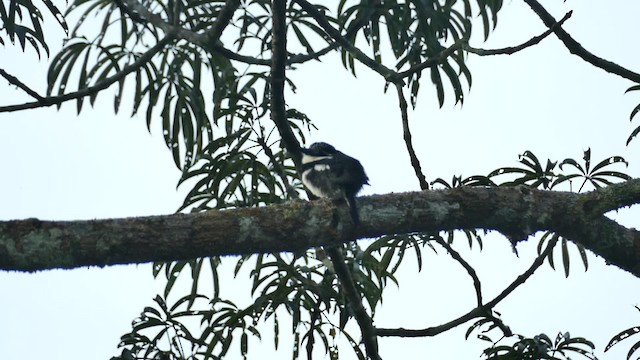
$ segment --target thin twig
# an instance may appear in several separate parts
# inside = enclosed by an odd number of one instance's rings
[[[406,147],[409,154],[411,163],[419,182],[421,190],[429,190],[429,185],[423,172],[422,171],[419,159],[418,159],[412,144],[412,136],[409,128],[408,119],[408,106],[402,90],[403,86],[400,82],[395,84],[396,86],[401,114],[403,130],[403,135]]]
[[[542,264],[557,242],[557,239],[549,241],[544,251],[537,257],[529,268],[522,274],[517,277],[510,285],[491,301],[482,306],[477,307],[456,319],[444,324],[438,326],[422,329],[386,328],[378,328],[375,333],[379,336],[408,337],[427,337],[434,336],[458,326],[474,318],[490,315],[491,310],[508,295],[525,282]]]
[[[554,23],[551,27],[541,34],[530,39],[522,44],[516,46],[497,49],[486,49],[474,48],[465,43],[464,50],[469,52],[480,56],[499,55],[510,55],[520,51],[526,48],[536,45],[549,35],[554,32],[555,29],[559,27],[567,20],[571,17],[573,11],[569,11],[559,22]]]
[[[573,54],[578,56],[589,63],[608,72],[612,73],[640,84],[640,74],[627,69],[617,64],[597,56],[588,51],[568,34],[561,26],[556,26],[553,31],[556,35],[565,45],[568,50]],[[537,1],[533,0],[524,0],[540,18],[547,27],[551,28],[556,22],[552,15]]]
[[[510,327],[505,324],[503,320],[493,315],[491,311],[490,311],[488,315],[486,317],[492,321],[503,333],[503,337],[508,337],[513,336],[513,332],[511,331]]]
[[[482,300],[481,284],[476,272],[472,266],[462,258],[460,254],[451,247],[443,238],[439,236],[435,236],[435,241],[447,250],[453,259],[457,261],[464,267],[472,279],[474,286],[476,294],[477,304],[478,307],[481,307],[483,303]]]
[[[9,74],[5,71],[2,69],[0,69],[0,75],[6,79],[9,83],[14,85],[21,89],[31,96],[32,97],[39,101],[43,101],[44,99],[43,97],[23,83],[17,78]]]
[[[427,68],[436,66],[442,62],[456,51],[462,49],[466,51],[480,56],[495,55],[512,54],[539,43],[553,32],[554,29],[562,25],[565,21],[571,17],[572,13],[570,10],[559,22],[553,24],[552,27],[540,35],[534,37],[522,44],[516,46],[497,49],[484,49],[472,47],[468,43],[468,39],[464,38],[459,40],[436,55],[419,64],[414,65],[410,69],[400,72],[399,75],[402,78],[406,78]]]

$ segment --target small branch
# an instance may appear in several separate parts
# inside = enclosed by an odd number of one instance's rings
[[[568,50],[573,54],[578,56],[587,62],[606,71],[630,80],[637,83],[640,83],[640,74],[634,72],[612,62],[599,57],[589,52],[568,34],[561,26],[556,26],[553,31],[556,35],[565,45]],[[524,0],[540,18],[547,27],[551,28],[557,22],[548,11],[536,0]]]
[[[468,43],[468,39],[464,38],[459,40],[435,56],[432,57],[419,64],[413,66],[409,69],[398,74],[402,78],[406,78],[427,68],[436,66],[442,62],[456,51],[462,49],[468,52],[481,56],[507,54],[512,54],[539,43],[553,32],[553,30],[562,25],[565,21],[571,17],[572,13],[570,10],[559,22],[553,24],[552,27],[540,35],[536,36],[524,43],[518,46],[487,50],[478,48],[471,47]]]
[[[514,291],[517,287],[521,285],[541,266],[544,260],[552,250],[557,242],[557,237],[554,240],[550,241],[544,251],[537,257],[529,268],[524,273],[520,275],[504,290],[495,298],[483,306],[478,306],[462,316],[447,323],[438,326],[415,330],[402,328],[388,329],[378,328],[376,332],[378,336],[409,337],[427,337],[434,336],[458,326],[474,318],[485,316],[495,318],[490,313],[493,308],[508,295]],[[501,328],[505,332],[510,332],[510,330]]]
[[[510,294],[518,287],[523,284],[526,280],[530,278],[537,269],[542,265],[544,261],[551,252],[557,243],[559,237],[553,237],[548,243],[546,247],[542,253],[537,257],[529,268],[524,273],[520,275],[506,288],[498,295],[492,300],[483,306],[488,309],[492,309],[500,302]]]
[[[490,312],[490,314],[486,317],[490,319],[491,319],[496,326],[502,331],[504,337],[508,337],[513,336],[513,332],[511,331],[510,327],[505,324],[501,319],[496,317]]]
[[[16,105],[4,106],[0,107],[0,113],[17,111],[27,109],[31,109],[50,106],[57,105],[70,100],[74,100],[79,98],[93,95],[107,88],[113,84],[123,79],[124,77],[133,72],[149,61],[168,44],[174,39],[173,34],[169,34],[154,46],[144,53],[134,62],[124,67],[114,75],[105,79],[101,82],[78,91],[62,95],[43,98],[37,102],[33,102]]]
[[[472,47],[467,44],[464,46],[464,50],[475,54],[480,56],[499,55],[504,55],[502,54],[510,55],[532,46],[536,45],[549,35],[554,32],[555,29],[559,27],[567,20],[571,17],[573,11],[569,11],[560,21],[555,23],[547,30],[540,35],[534,37],[520,45],[516,46],[497,49],[489,49],[489,50],[477,48]]]
[[[214,24],[213,28],[208,32],[209,44],[218,42],[224,30],[230,23],[236,10],[240,7],[240,0],[226,0],[225,4],[219,12]]]
[[[231,60],[234,60],[246,64],[255,65],[270,66],[272,62],[272,59],[263,59],[236,53],[229,49],[228,49],[219,43],[212,45],[211,49],[215,52]],[[290,54],[286,62],[287,66],[304,63],[311,60],[318,59],[322,56],[335,49],[340,45],[334,43],[316,52],[308,54]]]
[[[359,295],[349,269],[346,265],[345,259],[342,253],[342,247],[331,247],[325,249],[329,255],[341,286],[348,301],[347,305],[350,305],[354,316],[361,330],[362,338],[368,357],[373,360],[381,360],[378,350],[378,344],[376,332],[371,318],[362,304],[362,300]]]
[[[168,34],[174,34],[175,37],[179,39],[183,39],[200,46],[206,48],[209,41],[208,35],[194,32],[188,29],[183,28],[179,26],[176,26],[164,20],[161,15],[152,12],[139,2],[135,0],[120,0],[125,4],[129,11],[133,11],[140,15],[144,19],[155,27],[160,29]]]
[[[112,0],[115,4],[124,14],[128,15],[130,19],[134,22],[148,26],[149,22],[141,17],[139,13],[135,12],[134,12],[125,4],[124,4],[123,0]]]
[[[419,159],[418,159],[412,144],[412,136],[409,128],[408,119],[408,106],[402,90],[404,84],[398,83],[394,84],[396,86],[401,114],[403,130],[403,135],[406,147],[409,154],[411,164],[418,179],[421,190],[429,190],[429,185],[423,172],[422,171]]]
[[[5,71],[2,69],[0,69],[0,76],[4,77],[9,83],[14,85],[21,89],[31,96],[32,97],[39,101],[43,101],[44,99],[43,97],[20,81],[19,79],[9,74]]]
[[[417,64],[408,69],[397,74],[400,78],[404,78],[409,77],[416,73],[418,73],[427,68],[431,67],[436,66],[441,63],[452,54],[456,51],[462,49],[468,41],[467,39],[460,39],[449,47],[443,50],[438,54],[430,58],[419,64]]]
[[[453,259],[459,262],[466,270],[472,279],[476,293],[477,305],[479,308],[483,305],[482,298],[481,284],[479,279],[473,267],[469,265],[469,263],[464,260],[459,253],[452,248],[442,237],[436,235],[435,241],[447,250]]]

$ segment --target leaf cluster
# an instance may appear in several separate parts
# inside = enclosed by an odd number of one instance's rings
[[[133,322],[132,331],[123,336],[120,345],[125,353],[129,353],[138,358],[153,358],[162,354],[184,358],[218,359],[224,356],[232,347],[239,346],[240,353],[245,357],[249,350],[249,335],[260,338],[266,326],[273,332],[274,348],[278,348],[282,325],[280,319],[285,315],[291,320],[290,331],[294,339],[293,354],[295,359],[302,350],[311,355],[319,340],[323,351],[333,359],[338,359],[338,347],[340,337],[347,340],[358,359],[366,359],[348,324],[354,315],[351,307],[341,290],[331,263],[320,248],[301,255],[271,254],[244,256],[237,259],[233,272],[234,278],[248,274],[251,284],[250,295],[252,299],[248,306],[239,306],[231,300],[221,298],[220,259],[214,258],[172,263],[157,263],[153,268],[156,276],[163,274],[167,281],[164,294],[155,298],[156,307],[145,308],[140,317]],[[407,250],[414,252],[420,269],[422,264],[422,249],[432,238],[419,235],[406,235],[397,237],[385,237],[375,240],[364,250],[356,242],[342,248],[348,266],[356,282],[359,296],[373,312],[382,301],[383,290],[390,281],[398,286],[395,275]],[[168,307],[167,302],[181,274],[191,274],[191,291]],[[199,287],[205,267],[210,269],[211,281],[204,294]]]
[[[483,358],[490,360],[516,360],[535,359],[564,360],[575,359],[574,355],[579,355],[587,359],[594,360],[598,360],[593,351],[596,345],[582,337],[571,337],[569,332],[561,333],[560,331],[554,340],[543,333],[530,338],[522,335],[513,335],[517,340],[511,345],[498,345],[505,339],[501,339],[489,348],[483,351]],[[483,335],[478,337],[484,340],[491,341],[487,336]]]
[[[12,0],[7,3],[3,1],[0,5],[0,45],[5,46],[4,35],[8,38],[13,45],[17,39],[23,51],[25,51],[27,43],[30,44],[40,59],[40,49],[43,49],[49,56],[49,48],[46,42],[42,25],[44,17],[39,7],[34,4],[32,0]],[[68,33],[68,26],[64,16],[51,0],[43,0],[42,2],[64,31]]]
[[[357,34],[361,34],[372,54],[375,62],[382,64],[387,51],[393,59],[395,69],[409,71],[408,78],[412,106],[416,107],[422,73],[421,64],[430,59],[438,58],[445,47],[455,42],[469,39],[472,32],[472,18],[475,6],[481,19],[485,40],[489,35],[489,31],[497,25],[497,15],[502,6],[502,1],[479,0],[472,4],[471,0],[457,1],[363,1],[356,3],[342,0],[337,9],[340,16],[333,20],[343,29],[350,30],[357,29],[361,31],[348,31],[346,39],[354,46],[360,45]],[[454,93],[455,103],[463,102],[464,98],[463,86],[460,80],[462,76],[470,87],[472,82],[471,73],[465,62],[465,53],[460,49],[430,69],[430,79],[435,88],[440,107],[444,104],[445,94],[445,85],[442,78],[447,78]],[[341,47],[342,64],[355,75],[355,59],[354,54]]]

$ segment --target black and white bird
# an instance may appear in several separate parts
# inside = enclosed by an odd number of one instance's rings
[[[301,149],[302,155],[302,165],[301,174],[302,182],[307,189],[314,195],[320,198],[341,199],[345,199],[350,208],[350,214],[354,222],[359,224],[359,217],[355,199],[356,194],[362,189],[363,185],[368,184],[368,178],[361,163],[356,159],[349,156],[335,149],[333,146],[323,142],[317,142],[312,144],[306,149]]]

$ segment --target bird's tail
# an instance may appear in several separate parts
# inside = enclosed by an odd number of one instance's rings
[[[349,212],[351,217],[353,221],[356,225],[360,223],[359,215],[356,203],[355,197],[353,196],[346,196],[346,201],[349,207]]]

